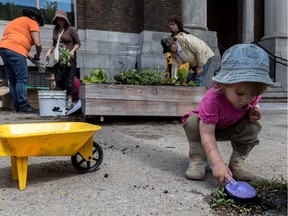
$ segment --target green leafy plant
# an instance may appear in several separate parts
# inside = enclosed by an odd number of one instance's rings
[[[163,76],[159,71],[149,68],[143,68],[141,73],[140,75],[136,69],[124,71],[122,71],[115,75],[114,78],[118,83],[130,85],[168,85],[173,84],[173,80],[176,80],[174,79],[170,79],[163,77]]]
[[[235,205],[235,201],[232,199],[227,197],[227,195],[224,187],[217,187],[213,189],[211,194],[212,194],[211,208],[212,207],[217,207],[223,205],[228,205],[233,206]]]
[[[196,86],[195,82],[191,80],[188,84],[187,82],[187,77],[190,73],[191,74],[195,72],[193,70],[189,70],[189,71],[185,69],[180,69],[180,67],[177,71],[177,73],[178,81],[179,85],[185,86],[184,85],[192,86]]]
[[[81,79],[82,83],[86,84],[91,83],[108,83],[109,81],[108,77],[104,68],[97,69],[93,68],[90,72],[89,76],[87,75],[82,78],[84,79]]]
[[[140,76],[141,77],[140,81],[140,85],[167,85],[172,84],[172,79],[170,79],[163,77],[162,73],[159,72],[159,71],[149,68],[143,68],[141,73]]]
[[[61,48],[60,49],[59,58],[59,62],[64,65],[67,65],[69,67],[71,66],[71,62],[74,57],[74,55],[72,54],[70,54],[70,50],[69,50],[65,47]]]
[[[141,78],[136,69],[131,69],[133,70],[121,71],[117,74],[114,77],[115,81],[122,84],[133,85],[140,85],[140,80]]]

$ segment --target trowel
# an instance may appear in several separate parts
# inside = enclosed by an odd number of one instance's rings
[[[238,182],[234,179],[231,176],[233,183],[229,183],[225,178],[225,181],[227,184],[225,188],[226,188],[227,192],[231,197],[241,199],[250,199],[256,197],[257,194],[255,189],[252,186],[245,182]]]
[[[240,199],[250,199],[256,197],[257,194],[255,189],[252,186],[245,182],[238,182],[233,178],[231,176],[232,182],[231,184],[225,177],[224,179],[227,184],[225,188],[226,188],[227,193],[233,198]],[[210,166],[210,167],[212,171],[212,166]]]

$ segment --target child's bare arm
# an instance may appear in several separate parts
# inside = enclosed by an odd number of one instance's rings
[[[218,149],[216,140],[215,135],[215,125],[213,125],[207,124],[201,121],[200,120],[199,131],[200,129],[201,142],[203,146],[205,152],[213,168],[213,176],[221,182],[223,182],[225,177],[229,182],[232,182],[231,175],[232,177],[232,173],[230,170],[224,163],[221,157]]]

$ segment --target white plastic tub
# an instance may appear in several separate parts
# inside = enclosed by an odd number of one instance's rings
[[[38,93],[39,104],[39,108],[40,116],[54,116],[65,115],[66,113],[65,105],[66,99],[66,91],[44,90],[39,90]]]

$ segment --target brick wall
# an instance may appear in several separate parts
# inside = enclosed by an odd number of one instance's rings
[[[78,0],[77,3],[78,29],[91,29],[107,31],[111,31],[133,33],[139,33],[144,30],[153,31],[168,31],[167,20],[169,17],[174,16],[181,18],[181,1],[177,0],[129,0],[131,1],[123,0]]]
[[[144,6],[144,30],[157,31],[166,32],[164,31],[169,31],[168,25],[167,24],[167,20],[171,17],[177,16],[181,21],[181,1],[177,0],[143,0]]]

